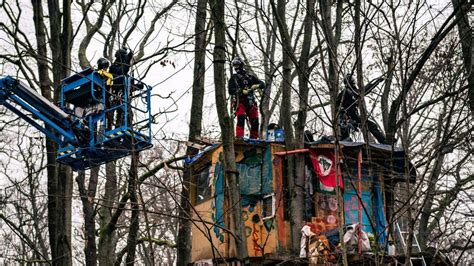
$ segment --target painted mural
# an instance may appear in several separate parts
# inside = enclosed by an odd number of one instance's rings
[[[259,256],[263,255],[263,250],[265,243],[265,241],[268,235],[268,230],[265,228],[261,213],[262,213],[261,204],[258,200],[252,200],[246,199],[248,200],[244,200],[242,208],[242,218],[244,222],[245,228],[245,234],[247,238],[247,244],[250,256]]]
[[[286,151],[283,145],[267,144],[249,145],[236,145],[236,160],[240,187],[242,215],[249,257],[283,257],[289,254],[290,248],[291,232],[287,181],[285,177],[286,167],[286,157],[282,151]],[[332,262],[337,258],[339,240],[338,227],[339,223],[350,224],[359,223],[359,206],[361,206],[358,194],[357,160],[343,156],[349,154],[354,157],[355,149],[338,158],[343,162],[341,169],[335,170],[335,157],[331,153],[332,149],[326,147],[320,148],[310,148],[303,152],[307,153],[305,175],[305,202],[301,209],[304,213],[306,224],[312,232],[308,246],[308,258],[313,259],[316,255],[318,263]],[[202,166],[196,166],[196,171],[204,165],[210,165],[208,172],[209,178],[210,197],[197,204],[195,208],[206,222],[212,222],[210,230],[211,236],[208,235],[210,223],[195,226],[202,230],[193,229],[193,259],[207,259],[214,256],[210,243],[216,247],[220,255],[230,258],[235,256],[235,242],[227,231],[233,223],[229,210],[223,163],[222,147],[217,147],[205,159],[197,162]],[[362,227],[363,231],[376,236],[375,240],[382,246],[387,240],[384,194],[383,176],[370,175],[368,164],[362,164],[362,186],[360,196],[362,200]],[[338,184],[342,188],[343,194],[343,206],[339,206],[335,189]],[[339,220],[338,211],[343,207],[344,221]],[[336,182],[337,178],[343,182]],[[318,152],[311,152],[314,149]]]
[[[312,177],[316,186],[316,193],[314,193],[314,208],[315,210],[314,215],[311,219],[314,233],[319,234],[325,234],[332,230],[337,228],[339,222],[337,217],[338,205],[337,199],[335,194],[336,180],[334,156],[330,149],[323,149],[316,152],[315,150],[311,150],[309,156],[310,160],[307,164],[312,166]],[[339,168],[338,173],[339,179],[341,177]],[[343,187],[344,185],[341,181],[339,186]]]
[[[211,207],[213,211],[212,214],[212,221],[219,226],[214,226],[213,230],[216,236],[220,242],[224,242],[225,240],[224,230],[225,226],[224,221],[224,180],[222,163],[220,161],[215,163],[214,172],[212,179],[212,181],[214,192],[213,191],[214,197],[213,203]]]
[[[345,176],[344,180],[345,184],[344,199],[344,206],[345,224],[349,225],[354,224],[359,222],[358,216],[359,210],[359,204],[361,209],[362,230],[369,233],[373,233],[371,222],[373,219],[372,192],[372,178],[365,176],[362,177],[362,186],[361,193],[362,205],[360,205],[359,198],[357,194],[358,182],[356,176]]]
[[[241,151],[237,151],[236,158],[239,175],[240,190],[242,197],[241,201],[242,213],[249,250],[249,256],[261,256],[267,250],[271,250],[267,247],[276,245],[269,243],[271,231],[275,228],[276,223],[274,215],[273,180],[272,154],[270,148],[262,149],[253,148]],[[225,206],[224,189],[223,156],[220,151],[212,170],[211,179],[213,200],[211,205],[212,211],[213,232],[216,238],[222,243],[226,242]]]

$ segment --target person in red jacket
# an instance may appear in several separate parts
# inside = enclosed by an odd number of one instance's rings
[[[232,102],[232,106],[235,111],[235,115],[237,116],[236,135],[237,139],[244,137],[245,123],[246,118],[248,117],[250,124],[250,139],[258,139],[259,135],[258,136],[259,120],[258,115],[259,111],[255,91],[263,91],[265,88],[265,83],[256,77],[246,72],[242,61],[238,56],[232,60],[232,66],[234,69],[234,73],[231,77],[228,83],[228,91],[231,96]]]

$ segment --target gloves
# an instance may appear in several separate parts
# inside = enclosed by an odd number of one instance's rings
[[[261,89],[259,84],[254,84],[256,85],[252,85],[251,89],[259,94],[262,94],[263,93],[262,89]]]
[[[247,95],[252,91],[256,91],[260,92],[261,91],[260,86],[259,84],[254,84],[256,85],[252,85],[250,88],[246,87],[241,90],[241,92],[243,95]]]

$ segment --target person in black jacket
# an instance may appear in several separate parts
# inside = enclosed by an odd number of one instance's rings
[[[113,75],[114,79],[111,94],[112,101],[117,105],[122,104],[124,99],[123,99],[125,92],[127,79],[132,63],[133,57],[133,53],[130,49],[122,48],[117,50],[115,54],[115,59],[109,68],[109,72]],[[116,127],[124,124],[124,111],[122,107],[116,109],[116,113],[117,117],[114,123]],[[114,113],[113,110],[111,116],[114,117]]]
[[[110,65],[109,72],[111,73],[116,77],[120,76],[129,75],[128,74],[130,70],[133,57],[133,53],[132,51],[125,48],[120,48],[115,54],[115,59],[111,66]]]
[[[243,63],[239,57],[237,57],[232,60],[232,65],[235,71],[235,72],[231,77],[228,83],[228,91],[231,96],[233,110],[235,110],[235,115],[237,116],[236,135],[237,138],[241,138],[244,136],[245,122],[247,116],[250,122],[250,139],[258,139],[259,120],[258,115],[259,112],[255,92],[259,90],[262,91],[265,89],[265,83],[256,77],[246,72]]]
[[[351,130],[357,131],[361,123],[361,119],[358,110],[358,101],[360,98],[359,91],[351,74],[347,74],[344,79],[344,89],[337,95],[336,105],[339,116],[340,127],[341,131],[341,140],[346,140],[350,139],[350,134]],[[380,130],[376,123],[371,120],[367,120],[368,128],[370,132],[377,140],[380,144],[386,144],[386,139],[384,134]],[[385,79],[381,77],[371,81],[365,86],[364,90],[366,94],[369,94],[378,84]]]

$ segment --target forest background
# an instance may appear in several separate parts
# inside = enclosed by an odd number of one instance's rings
[[[458,262],[468,261],[473,255],[473,225],[473,178],[472,137],[474,106],[474,75],[472,71],[472,18],[470,1],[387,0],[383,1],[283,1],[176,1],[121,0],[115,1],[25,1],[1,0],[0,5],[0,76],[11,75],[24,81],[53,102],[57,101],[60,80],[86,67],[93,66],[99,57],[113,58],[114,51],[124,46],[134,51],[135,59],[132,74],[152,86],[153,149],[141,153],[136,162],[127,157],[99,168],[77,173],[55,162],[56,145],[0,105],[0,234],[3,242],[0,248],[0,263],[85,264],[89,265],[130,263],[149,264],[183,264],[189,262],[189,218],[191,213],[186,193],[190,180],[183,168],[182,158],[197,152],[185,145],[199,135],[231,142],[233,133],[226,93],[226,81],[231,75],[230,60],[238,55],[245,61],[247,69],[265,81],[268,89],[261,103],[261,133],[271,121],[284,126],[288,148],[302,148],[304,130],[310,130],[316,138],[338,132],[335,101],[345,74],[353,73],[359,87],[380,76],[386,79],[374,92],[364,96],[359,106],[362,118],[375,120],[386,134],[389,143],[405,149],[418,170],[417,183],[401,189],[398,197],[423,247],[431,247]],[[287,189],[296,196],[304,183],[297,171],[302,167],[294,160],[294,185]],[[361,132],[352,137],[356,141],[372,141],[363,122]],[[296,224],[301,223],[301,217],[291,217]],[[302,195],[292,203],[297,207]]]

